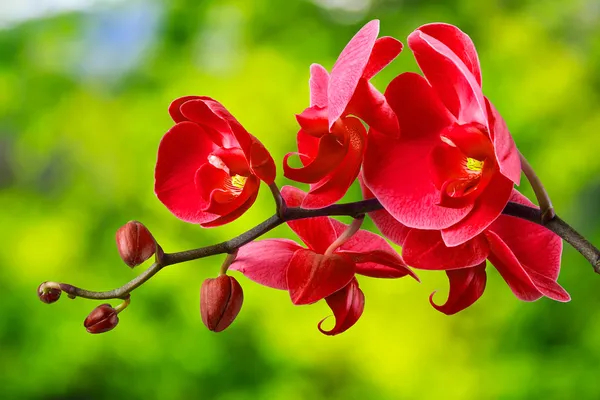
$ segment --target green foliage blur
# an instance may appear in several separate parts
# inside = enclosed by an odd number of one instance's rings
[[[222,256],[168,267],[132,294],[132,303],[113,332],[90,336],[83,327],[84,318],[98,302],[64,297],[54,305],[41,304],[34,292],[46,279],[67,282],[93,290],[108,290],[126,283],[147,266],[131,270],[119,260],[114,241],[114,231],[131,218],[144,222],[167,251],[178,251],[226,240],[269,217],[274,210],[269,191],[263,188],[255,206],[237,222],[210,231],[176,220],[153,194],[153,169],[159,140],[172,123],[166,110],[171,100],[186,94],[209,95],[222,102],[250,132],[260,138],[280,164],[284,154],[295,150],[296,114],[308,106],[308,66],[315,61],[330,68],[347,41],[368,19],[381,19],[382,33],[402,39],[423,23],[442,21],[456,24],[473,38],[479,51],[484,77],[484,90],[505,118],[517,143],[544,181],[559,214],[595,243],[600,244],[600,10],[597,0],[490,0],[286,0],[199,0],[127,1],[109,0],[81,9],[3,25],[0,30],[0,381],[3,399],[444,399],[600,399],[600,280],[580,255],[566,245],[560,282],[574,298],[566,305],[543,299],[531,304],[518,301],[495,270],[488,267],[488,286],[483,297],[470,308],[450,318],[436,311],[428,304],[428,294],[439,289],[434,299],[441,303],[447,294],[446,274],[419,272],[423,281],[360,279],[366,298],[366,310],[357,325],[334,339],[320,334],[315,324],[331,313],[324,303],[294,308],[286,293],[262,287],[236,274],[245,291],[245,303],[235,324],[218,335],[204,328],[199,317],[199,287],[204,278],[216,276]],[[409,49],[373,81],[380,90],[398,73],[417,69]],[[267,236],[294,238],[285,226]],[[360,199],[359,189],[354,186],[345,200]],[[525,181],[521,190],[533,197]]]

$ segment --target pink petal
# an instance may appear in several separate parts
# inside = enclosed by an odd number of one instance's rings
[[[354,277],[349,284],[337,292],[329,296],[325,299],[334,314],[336,322],[334,327],[328,331],[322,330],[322,325],[326,318],[319,322],[318,328],[323,334],[331,336],[339,334],[345,331],[354,325],[363,313],[365,301],[364,295],[360,288],[356,279]]]
[[[473,75],[480,87],[482,82],[479,60],[475,47],[469,36],[453,25],[442,23],[430,23],[417,29],[421,31],[445,44],[465,65]]]
[[[414,54],[419,66],[446,106],[457,119],[459,124],[464,124],[476,122],[486,127],[488,126],[486,107],[480,85],[464,62],[444,43],[420,30],[415,30],[408,38],[408,43]]]
[[[339,255],[335,254],[325,256],[306,249],[299,249],[293,255],[289,263],[287,270],[287,284],[292,302],[296,305],[310,304],[329,296],[346,286],[353,279],[355,271],[355,265],[348,259]]]
[[[194,180],[197,169],[207,162],[209,154],[213,151],[214,145],[203,129],[191,122],[181,122],[172,127],[164,136],[159,146],[157,162],[155,172],[155,192],[160,201],[179,219],[192,223],[203,223],[219,217],[203,211],[208,202],[202,198],[195,185]]]
[[[431,178],[429,168],[429,155],[435,145],[439,142],[439,138],[430,136],[419,139],[407,140],[397,140],[371,131],[368,138],[368,143],[363,165],[363,171],[366,184],[389,213],[402,224],[412,228],[427,229],[440,229],[447,228],[461,221],[473,209],[473,204],[469,204],[463,208],[448,208],[439,206],[440,192],[435,186]]]
[[[235,260],[229,269],[236,270],[240,272],[253,281],[265,286],[277,289],[287,290],[286,271],[294,252],[302,248],[296,242],[286,239],[268,239],[264,240],[251,242],[241,247]]]
[[[364,72],[367,65],[376,40],[379,32],[379,20],[373,20],[366,24],[350,41],[343,50],[334,65],[331,72],[328,89],[329,128],[342,116],[355,91],[356,87]]]
[[[535,272],[532,272],[525,269],[508,246],[498,235],[493,232],[488,230],[485,234],[489,242],[491,251],[488,258],[502,276],[512,290],[516,297],[524,301],[534,301],[543,296],[559,301],[568,301],[570,298],[564,289],[553,280]]]
[[[481,297],[485,289],[486,281],[486,273],[485,271],[486,265],[485,261],[474,267],[446,271],[450,284],[449,297],[445,304],[438,305],[434,303],[433,298],[436,292],[432,293],[429,298],[431,305],[437,310],[447,315],[451,315],[463,310],[471,305]]]
[[[547,229],[539,225],[520,218],[505,215],[501,215],[488,229],[498,235],[501,239],[511,250],[520,262],[528,271],[532,270],[542,275],[554,280],[558,278],[560,270],[561,256],[563,244],[561,238]],[[516,190],[513,189],[511,196],[509,200],[526,206],[538,208],[524,196]]]
[[[486,188],[476,200],[473,209],[467,216],[457,223],[448,228],[442,229],[442,237],[447,246],[452,247],[462,244],[478,235],[486,229],[502,212],[507,203],[513,188],[513,182],[509,180],[499,173],[495,173]]]
[[[382,37],[376,40],[369,59],[362,76],[364,80],[368,81],[383,69],[401,53],[403,46],[401,42],[392,37],[386,36],[387,37]]]
[[[501,173],[517,185],[520,185],[521,171],[521,163],[517,148],[505,122],[499,113],[486,97],[486,102],[490,128],[491,132],[491,138],[494,144],[494,148],[496,157]]]
[[[329,75],[326,69],[322,66],[318,64],[312,64],[310,67],[310,78],[309,82],[310,90],[310,107],[316,106],[324,108],[328,106],[328,93]]]
[[[403,258],[407,264],[415,268],[430,270],[445,270],[458,269],[475,266],[485,261],[489,253],[489,246],[486,239],[483,235],[478,236],[460,245],[453,247],[447,247],[442,239],[440,231],[412,229],[407,236],[402,249],[402,254]]]
[[[330,244],[334,242],[337,237],[334,229],[331,223],[331,219],[327,217],[317,217],[286,222],[290,227],[302,240],[307,246],[316,252],[322,254],[326,251]],[[296,207],[300,206],[306,197],[306,193],[299,189],[291,186],[285,186],[281,189],[281,193],[288,207]]]
[[[288,161],[289,157],[299,153],[288,153],[284,158],[283,162],[284,176],[289,179],[299,182],[306,183],[315,183],[323,179],[339,166],[344,159],[348,150],[348,143],[341,144],[334,134],[327,134],[320,138],[319,143],[318,152],[312,161],[301,168],[293,168],[289,166]]]
[[[406,237],[411,229],[402,224],[395,219],[384,209],[368,214],[382,234],[388,239],[397,244],[403,246]],[[359,182],[365,199],[375,198],[373,194],[364,183],[364,180],[361,173],[359,176]]]
[[[367,136],[366,130],[362,124],[358,119],[351,117],[347,117],[342,119],[346,131],[345,146],[349,146],[347,152],[344,158],[338,166],[330,175],[312,186],[301,207],[312,209],[317,208],[321,208],[334,203],[343,197],[358,175],[363,158]]]
[[[398,255],[392,252],[381,250],[374,250],[359,252],[339,250],[335,252],[349,258],[356,264],[356,273],[370,277],[381,278],[398,278],[408,275],[420,282],[418,277],[405,263]]]

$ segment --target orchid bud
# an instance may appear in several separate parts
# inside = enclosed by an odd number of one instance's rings
[[[132,268],[142,263],[152,256],[156,251],[156,243],[150,231],[141,223],[137,221],[130,221],[116,231],[116,240],[117,246],[120,256],[127,265]]]
[[[59,300],[62,292],[59,287],[54,287],[50,282],[44,282],[39,286],[37,291],[39,299],[43,302],[49,304],[53,303]]]
[[[84,326],[89,333],[96,334],[103,333],[111,330],[116,327],[119,321],[117,314],[119,314],[117,310],[108,304],[102,304],[94,309],[87,317],[84,322]]]
[[[227,328],[234,320],[238,314],[242,306],[243,300],[243,292],[241,287],[235,278],[224,274],[214,278],[206,279],[201,286],[201,297],[200,301],[201,317],[203,322],[210,331],[219,332]]]

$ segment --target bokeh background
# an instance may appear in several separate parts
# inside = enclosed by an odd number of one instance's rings
[[[295,117],[307,105],[309,63],[316,62],[330,68],[344,45],[367,20],[380,18],[383,33],[404,40],[418,25],[439,20],[456,24],[475,39],[484,73],[484,90],[506,119],[516,141],[544,181],[560,214],[593,241],[600,245],[600,8],[597,0],[549,1],[527,0],[403,0],[162,0],[1,0],[0,7],[0,379],[3,399],[403,399],[600,399],[600,279],[580,255],[566,246],[560,282],[574,297],[567,305],[542,299],[532,304],[518,301],[492,267],[485,294],[474,306],[451,318],[437,312],[427,303],[428,294],[437,289],[440,302],[448,292],[444,273],[420,273],[424,283],[361,279],[367,300],[365,313],[355,327],[334,339],[320,334],[315,324],[330,313],[325,303],[294,308],[286,293],[259,286],[237,274],[246,294],[242,312],[230,329],[217,335],[204,329],[199,316],[199,286],[204,279],[216,275],[221,256],[169,267],[134,293],[117,329],[104,335],[87,335],[81,323],[96,302],[80,299],[48,305],[40,303],[34,292],[41,281],[57,280],[96,290],[108,290],[131,280],[144,266],[132,271],[120,261],[114,243],[114,230],[130,219],[144,221],[167,251],[183,250],[228,239],[272,215],[273,201],[265,187],[253,209],[233,224],[209,231],[176,220],[153,195],[153,170],[158,142],[171,124],[166,108],[172,99],[187,94],[209,95],[219,100],[280,159],[295,148]],[[381,89],[399,72],[417,69],[407,50],[373,82]],[[294,237],[285,226],[267,236]],[[359,199],[359,189],[354,187],[345,199]],[[525,182],[523,192],[532,194]]]

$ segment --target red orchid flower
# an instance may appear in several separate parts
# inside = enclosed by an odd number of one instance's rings
[[[269,239],[252,242],[240,248],[236,259],[229,269],[240,271],[253,281],[272,288],[288,290],[292,301],[296,305],[311,304],[324,298],[335,315],[336,323],[330,331],[324,331],[321,327],[323,321],[318,325],[322,333],[329,335],[336,335],[350,328],[361,316],[364,306],[364,296],[358,285],[355,274],[381,278],[397,278],[408,275],[418,280],[416,276],[383,238],[366,230],[359,230],[338,247],[339,239],[348,229],[347,225],[327,216],[287,222],[291,228],[307,246],[307,249],[290,240],[284,239]],[[300,206],[307,194],[296,188],[287,186],[282,188],[282,195],[290,207]]]
[[[219,226],[234,220],[243,214],[255,201],[258,193],[260,180],[268,184],[274,181],[276,171],[274,161],[263,145],[243,128],[235,118],[218,102],[208,97],[189,96],[176,99],[169,107],[169,113],[176,124],[165,135],[160,143],[155,173],[155,193],[163,204],[179,219],[207,227]]]
[[[448,315],[459,312],[474,303],[484,292],[486,281],[486,258],[496,268],[517,298],[524,301],[534,301],[544,296],[557,301],[565,302],[570,300],[570,296],[557,282],[560,270],[560,261],[562,249],[562,242],[559,236],[539,225],[516,217],[501,215],[483,232],[461,245],[450,247],[446,245],[439,230],[423,230],[406,227],[396,220],[384,209],[369,214],[385,237],[402,246],[402,256],[406,263],[415,268],[430,270],[445,270],[450,283],[449,297],[445,304],[439,306],[432,301],[435,292],[431,294],[430,301],[434,308]],[[536,206],[517,191],[513,190],[508,200],[531,207]],[[370,199],[374,195],[362,184],[365,197]]]
[[[401,223],[411,228],[440,230],[442,239],[447,246],[457,246],[478,236],[499,216],[511,195],[513,184],[519,184],[521,166],[518,152],[504,121],[482,92],[480,67],[476,51],[469,37],[454,26],[445,24],[433,24],[420,27],[408,37],[408,43],[426,78],[413,73],[403,73],[391,82],[385,93],[387,101],[396,114],[402,135],[398,139],[382,132],[370,132],[363,166],[365,182],[391,215]]]
[[[349,42],[334,65],[330,76],[325,68],[318,64],[311,65],[310,90],[311,94],[310,107],[297,116],[300,127],[297,138],[299,153],[288,153],[284,159],[284,175],[291,180],[310,184],[311,188],[302,205],[306,208],[320,208],[331,204],[342,198],[358,174],[364,155],[367,133],[360,119],[369,125],[393,135],[398,133],[398,125],[395,115],[387,104],[383,95],[368,81],[393,60],[402,50],[402,44],[394,38],[388,37],[377,38],[379,31],[379,21],[375,20],[366,24]],[[304,166],[300,168],[293,168],[288,165],[288,158],[293,155],[298,155]]]

